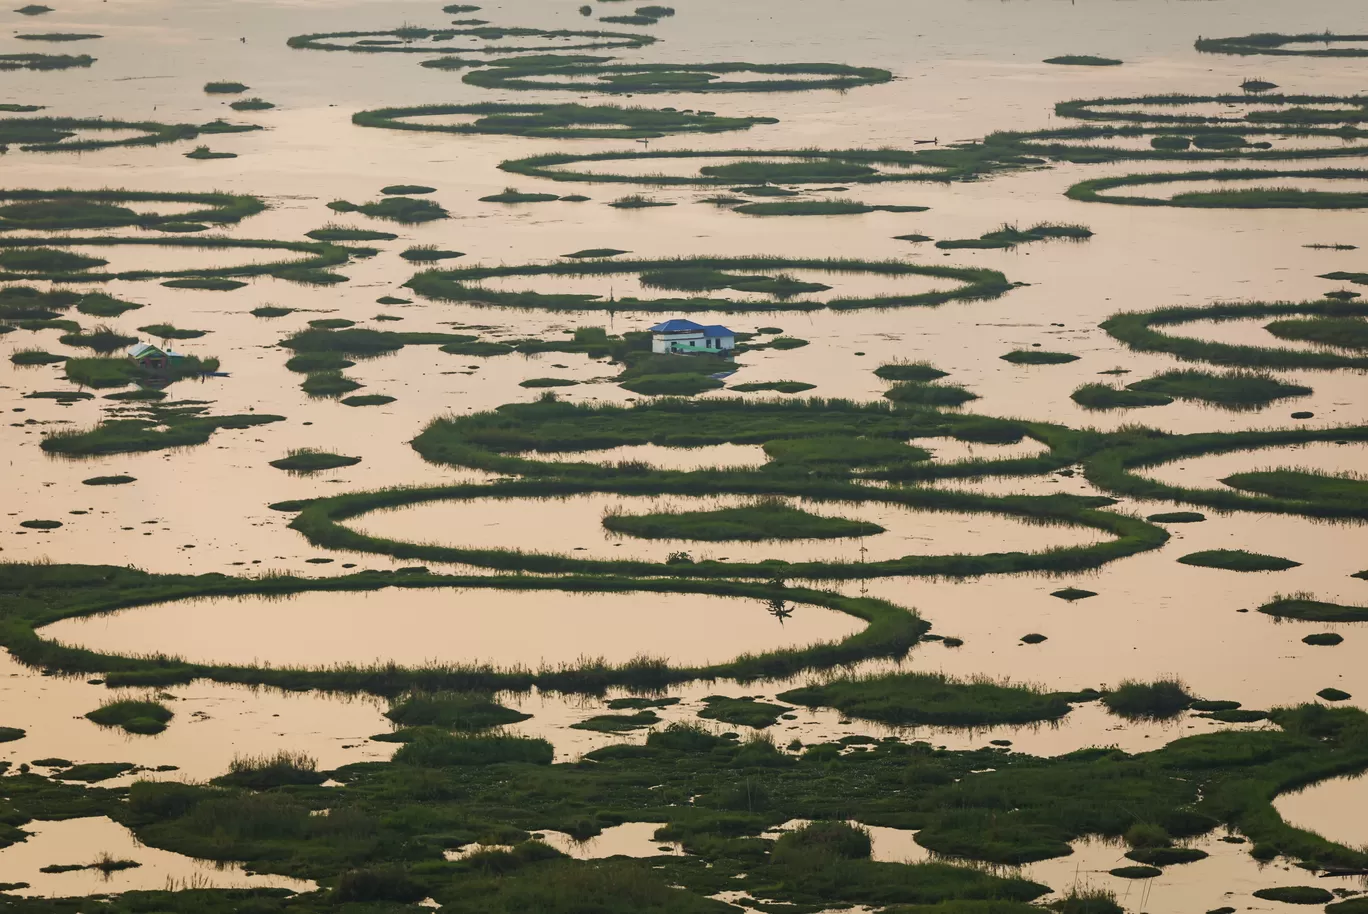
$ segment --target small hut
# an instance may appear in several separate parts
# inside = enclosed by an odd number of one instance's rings
[[[150,371],[163,371],[170,367],[173,361],[185,358],[172,350],[162,348],[149,343],[141,342],[129,348],[128,353],[129,358],[141,367]]]
[[[671,319],[648,328],[653,335],[652,352],[657,353],[692,354],[696,353],[715,354],[730,354],[736,345],[734,332],[722,325],[702,325],[687,319]]]

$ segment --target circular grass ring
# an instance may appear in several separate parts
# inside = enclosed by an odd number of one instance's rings
[[[217,574],[195,577],[162,575],[119,569],[120,582],[92,600],[87,592],[69,604],[46,607],[40,617],[13,621],[0,640],[23,663],[66,672],[103,673],[109,687],[182,683],[202,678],[220,682],[394,696],[414,688],[488,691],[544,689],[563,692],[600,694],[614,685],[647,691],[701,679],[750,680],[786,677],[868,659],[903,657],[931,626],[913,611],[883,600],[778,584],[730,581],[640,580],[618,577],[447,576],[423,573],[371,571],[331,578],[233,578]],[[312,591],[372,591],[390,587],[409,588],[438,587],[588,593],[630,592],[709,595],[820,606],[867,621],[868,627],[838,642],[745,655],[728,662],[696,667],[678,667],[655,661],[630,661],[617,667],[591,662],[582,667],[497,669],[475,664],[411,668],[385,664],[363,667],[336,665],[314,668],[197,664],[164,657],[131,657],[71,648],[43,638],[33,626],[150,604],[212,596],[285,596]],[[54,575],[77,566],[28,566],[36,576]]]
[[[597,479],[604,473],[604,464],[549,461],[517,456],[526,451],[567,453],[649,444],[668,448],[731,444],[762,445],[774,462],[769,467],[788,475],[794,469],[831,477],[842,469],[851,479],[924,482],[936,479],[1042,475],[1077,464],[1085,451],[1087,435],[1046,423],[1022,423],[967,414],[901,410],[886,401],[860,403],[844,400],[759,400],[740,398],[716,398],[699,401],[665,399],[639,402],[630,406],[577,404],[553,401],[507,404],[493,411],[434,420],[411,444],[427,462],[510,476]],[[948,436],[964,442],[1014,443],[1028,437],[1050,449],[1034,456],[935,463],[920,459],[889,463],[887,450],[876,447],[872,454],[858,446],[864,442],[878,444]],[[653,470],[651,474],[675,481],[710,477],[710,472]],[[764,479],[763,466],[753,478]]]
[[[1086,202],[1139,206],[1160,206],[1188,208],[1297,209],[1351,209],[1368,208],[1368,192],[1247,190],[1206,192],[1179,196],[1173,199],[1131,196],[1107,196],[1098,192],[1114,188],[1195,181],[1271,181],[1282,178],[1302,178],[1327,180],[1368,179],[1368,169],[1327,169],[1312,170],[1282,170],[1228,169],[1198,172],[1138,174],[1087,180],[1073,185],[1064,194],[1071,199]]]
[[[1165,123],[1200,125],[1211,124],[1248,124],[1256,126],[1281,123],[1302,126],[1331,123],[1355,124],[1368,119],[1368,99],[1363,96],[1311,95],[1251,95],[1247,94],[1197,95],[1167,94],[1129,97],[1103,97],[1065,101],[1055,104],[1055,114],[1061,117],[1085,120],[1126,121],[1152,124]],[[1272,106],[1287,106],[1296,119],[1289,119],[1288,113],[1280,111],[1245,113],[1230,117],[1174,114],[1150,111],[1111,111],[1106,109],[1114,107],[1152,106],[1158,108],[1179,108],[1196,104],[1255,105],[1265,108]],[[1305,113],[1290,110],[1310,105],[1331,105],[1331,103],[1351,108],[1341,118],[1329,113]]]
[[[239,276],[273,275],[279,278],[311,284],[346,280],[337,274],[326,272],[326,268],[348,263],[353,250],[328,243],[218,237],[177,238],[160,236],[152,238],[118,237],[27,236],[23,237],[0,237],[0,252],[28,248],[61,248],[73,246],[111,247],[125,245],[180,248],[267,249],[297,252],[311,255],[300,260],[244,264],[236,266],[171,271],[137,270],[116,272],[16,272],[0,271],[0,281],[102,282],[112,280],[181,279],[200,280]]]
[[[1178,127],[1088,126],[1026,132],[1006,132],[992,135],[987,142],[1014,153],[1042,156],[1074,163],[1088,163],[1133,160],[1173,160],[1188,161],[1316,159],[1346,157],[1362,157],[1368,154],[1368,147],[1351,145],[1280,149],[1267,148],[1245,141],[1248,137],[1299,138],[1311,136],[1345,140],[1368,136],[1368,132],[1355,127],[1338,128],[1234,126],[1217,126]],[[1163,144],[1167,139],[1173,147],[1129,148],[1122,146],[1101,146],[1069,141],[1104,140],[1145,137]],[[1189,142],[1194,136],[1215,148]],[[1230,144],[1221,147],[1222,140]]]
[[[484,305],[552,310],[676,313],[706,311],[753,312],[863,309],[938,305],[951,301],[975,301],[996,298],[1013,288],[1004,275],[994,270],[917,264],[900,261],[876,261],[763,257],[696,257],[649,260],[596,260],[425,271],[414,276],[404,286],[429,299],[470,302]],[[810,269],[844,273],[870,273],[888,276],[921,276],[959,281],[964,284],[955,290],[861,298],[835,298],[824,301],[786,301],[762,302],[720,298],[605,299],[598,295],[506,292],[469,285],[484,279],[513,276],[600,276],[671,270],[741,271]]]
[[[757,473],[694,473],[691,479],[670,479],[664,474],[631,479],[608,467],[592,482],[551,479],[524,480],[488,485],[466,484],[350,493],[309,501],[291,524],[314,546],[511,571],[560,574],[601,574],[648,577],[838,580],[910,575],[957,577],[1026,572],[1070,573],[1099,567],[1116,559],[1160,547],[1168,538],[1167,532],[1140,519],[1097,509],[1111,500],[1055,496],[990,496],[925,488],[887,489],[836,482],[783,480]],[[1033,522],[1083,526],[1114,534],[1117,539],[1087,546],[1064,547],[1033,553],[1025,552],[912,556],[874,562],[699,561],[658,562],[642,560],[586,559],[508,549],[456,547],[389,540],[354,531],[340,522],[376,511],[438,501],[564,497],[602,492],[636,495],[744,494],[801,496],[816,500],[859,503],[872,501],[932,510],[996,513]]]
[[[265,129],[258,125],[236,125],[218,121],[202,125],[182,124],[168,124],[147,121],[135,122],[95,118],[38,117],[34,118],[0,118],[0,143],[19,146],[22,151],[56,152],[65,151],[87,151],[120,146],[149,146],[195,138],[203,134],[237,133]],[[111,140],[86,139],[66,141],[81,130],[139,131],[141,135]]]
[[[1225,321],[1270,317],[1368,317],[1368,303],[1343,302],[1326,299],[1307,303],[1273,302],[1218,303],[1210,306],[1175,306],[1143,312],[1124,312],[1111,316],[1099,325],[1107,333],[1133,350],[1144,352],[1161,352],[1188,361],[1254,369],[1341,369],[1368,370],[1368,356],[1355,356],[1323,351],[1240,345],[1169,335],[1154,329],[1196,321]],[[1332,273],[1321,278],[1353,279],[1363,275]]]
[[[0,191],[0,229],[41,230],[60,230],[132,226],[155,228],[166,223],[195,222],[235,223],[266,208],[265,203],[255,196],[223,193],[162,193],[109,190],[82,191],[64,190],[19,189]],[[119,203],[187,203],[204,205],[204,210],[163,215],[139,213]]]
[[[432,29],[407,26],[390,30],[344,31],[304,34],[289,38],[286,43],[290,48],[365,53],[450,54],[455,53],[488,54],[562,52],[570,50],[609,49],[638,49],[652,44],[659,39],[647,34],[605,31],[567,30],[545,30],[536,28],[483,26],[477,27]],[[439,44],[459,36],[468,36],[475,39],[495,41],[505,37],[531,37],[547,39],[546,43],[523,46],[489,45],[482,47],[474,47]],[[586,38],[585,42],[570,44],[558,43],[555,39]],[[359,39],[376,43],[365,44],[337,42],[331,39]],[[411,43],[427,39],[431,44],[421,46]]]
[[[830,184],[834,181],[865,184],[914,181],[948,181],[992,170],[1011,159],[982,145],[976,151],[942,150],[941,156],[919,151],[880,149],[816,150],[651,150],[581,154],[552,153],[501,162],[499,169],[516,174],[559,181],[638,184],[657,186],[733,186],[746,183]],[[586,162],[657,159],[687,159],[693,158],[784,159],[790,161],[765,169],[763,163],[735,163],[750,170],[743,173],[733,166],[706,167],[696,175],[642,175],[565,171],[554,166]],[[926,166],[935,170],[923,172],[879,172],[873,167],[880,164],[899,166]]]
[[[1368,426],[1348,426],[1339,428],[1199,433],[1183,435],[1161,434],[1132,443],[1100,450],[1083,461],[1084,477],[1101,490],[1138,499],[1170,501],[1232,511],[1237,510],[1296,515],[1317,518],[1346,518],[1368,519],[1368,505],[1331,494],[1324,498],[1297,499],[1271,496],[1254,496],[1232,489],[1202,489],[1173,485],[1138,475],[1135,470],[1158,466],[1181,459],[1248,450],[1271,446],[1299,444],[1318,441],[1368,441]]]
[[[775,117],[722,117],[710,114],[672,110],[608,106],[478,103],[383,108],[359,112],[351,118],[356,125],[410,131],[551,138],[656,138],[678,133],[712,133],[748,129],[753,125],[779,123]],[[477,119],[469,124],[408,123],[405,118],[471,114]]]
[[[664,92],[763,92],[844,89],[889,82],[893,74],[886,69],[829,63],[785,64],[719,63],[715,64],[618,64],[590,63],[559,65],[521,65],[510,60],[506,65],[468,72],[463,78],[463,82],[485,88],[520,90],[544,90],[630,94]],[[771,79],[725,81],[718,76],[733,73],[771,75]],[[587,77],[562,81],[539,77]],[[795,79],[783,77],[804,75],[818,77],[813,79]]]
[[[1198,52],[1219,54],[1327,57],[1368,57],[1368,47],[1358,48],[1286,48],[1287,44],[1295,43],[1368,42],[1368,35],[1334,33],[1328,31],[1321,33],[1287,34],[1277,33],[1259,33],[1242,36],[1210,39],[1200,38],[1193,45]]]
[[[0,54],[0,71],[27,69],[37,71],[58,70],[89,67],[98,59],[88,55],[62,55],[38,53],[14,53],[12,54]]]

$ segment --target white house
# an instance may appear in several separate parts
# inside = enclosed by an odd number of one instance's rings
[[[652,349],[653,353],[671,353],[686,354],[699,353],[730,354],[735,348],[735,334],[729,329],[720,325],[702,325],[687,319],[671,319],[648,328],[653,335]]]

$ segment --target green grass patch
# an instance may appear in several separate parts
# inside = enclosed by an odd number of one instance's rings
[[[1281,339],[1304,341],[1332,347],[1368,352],[1368,320],[1361,316],[1347,317],[1335,317],[1325,316],[1273,321],[1264,327],[1268,332]]]
[[[811,685],[782,692],[777,696],[780,700],[810,707],[835,707],[847,716],[898,726],[985,726],[1059,719],[1070,711],[1069,696],[1062,693],[1046,693],[1026,686],[986,679],[963,680],[937,673],[896,673],[836,679],[821,685]]]
[[[614,510],[604,516],[602,523],[607,530],[624,535],[650,539],[679,539],[715,542],[730,541],[765,541],[864,537],[885,532],[884,528],[874,523],[816,514],[796,508],[777,498],[761,498],[748,505],[704,511],[674,512],[667,511],[636,515]]]
[[[822,216],[863,214],[873,212],[885,212],[902,213],[927,211],[930,207],[905,205],[869,204],[849,199],[830,199],[832,200],[785,201],[747,203],[734,207],[734,212],[758,216]]]
[[[224,786],[237,787],[253,790],[265,790],[286,786],[316,786],[326,780],[326,776],[317,770],[316,760],[305,753],[282,751],[274,755],[252,756],[237,756],[231,761],[228,773],[215,779],[214,783]]]
[[[1071,354],[1032,349],[1030,350],[1016,350],[998,357],[1002,360],[1016,364],[1035,365],[1044,365],[1063,364],[1079,360],[1079,356]]]
[[[532,715],[522,713],[499,704],[488,694],[450,691],[428,692],[407,692],[392,702],[385,714],[397,727],[419,727],[430,726],[463,732],[476,732],[528,720]]]
[[[120,453],[132,453],[194,446],[205,443],[218,429],[240,429],[285,420],[282,416],[259,414],[243,415],[147,418],[105,420],[89,430],[59,430],[46,435],[39,446],[47,453],[80,458]]]
[[[1260,899],[1291,904],[1312,905],[1324,905],[1334,900],[1336,896],[1328,890],[1319,887],[1297,886],[1281,886],[1254,890],[1253,895]]]
[[[1135,720],[1163,720],[1175,717],[1190,707],[1195,699],[1187,690],[1186,685],[1181,680],[1169,679],[1145,683],[1131,680],[1122,681],[1115,689],[1105,692],[1100,699],[1111,713],[1124,718]]]
[[[577,385],[581,382],[571,379],[558,378],[550,377],[532,378],[519,382],[519,386],[525,388],[549,388],[571,386]]]
[[[570,725],[571,729],[587,730],[606,733],[624,732],[653,726],[662,720],[654,711],[644,709],[632,714],[617,714],[597,715]]]
[[[778,722],[780,715],[793,711],[791,707],[760,701],[750,698],[736,698],[718,695],[704,697],[704,707],[698,713],[699,717],[733,725],[740,725],[761,729],[771,726]]]
[[[143,326],[138,328],[139,332],[145,333],[163,340],[177,339],[175,340],[196,339],[205,336],[209,331],[180,328],[168,323]]]
[[[402,196],[435,193],[437,188],[425,185],[407,184],[397,184],[383,187],[380,192],[383,195],[400,195]]]
[[[16,741],[26,736],[26,732],[23,728],[7,727],[0,727],[0,743]]]
[[[1070,395],[1071,399],[1086,409],[1095,410],[1108,410],[1160,406],[1173,403],[1173,398],[1164,394],[1116,387],[1100,383],[1090,383],[1081,386]]]
[[[350,241],[388,241],[395,240],[398,236],[392,233],[380,231],[353,228],[335,223],[329,223],[321,228],[307,232],[307,236],[316,240],[329,242]]]
[[[203,87],[203,91],[208,94],[238,94],[247,90],[250,87],[239,82],[227,81],[212,81],[207,83]]]
[[[927,383],[946,377],[949,373],[936,368],[928,362],[922,361],[897,361],[883,364],[874,370],[874,374],[879,378],[890,381]]]
[[[89,712],[84,716],[103,727],[119,727],[130,733],[146,735],[162,732],[175,714],[161,702],[149,700],[119,699],[112,699],[101,704],[99,708]]]
[[[794,394],[814,389],[816,385],[802,382],[782,380],[770,382],[753,382],[731,385],[728,389],[741,393],[770,391],[787,394]]]
[[[542,105],[534,104],[479,103],[462,105],[451,104],[385,108],[359,112],[353,116],[353,122],[362,126],[430,132],[560,138],[650,139],[678,133],[713,133],[747,129],[757,124],[777,123],[777,119],[765,117],[722,117],[711,113],[637,107],[589,106],[578,104]],[[469,115],[474,117],[468,123],[448,124],[409,120],[443,115]]]
[[[1278,571],[1299,567],[1301,563],[1280,557],[1250,552],[1243,550],[1230,550],[1218,549],[1201,551],[1182,556],[1177,561],[1186,565],[1205,567],[1244,572]]]
[[[1336,646],[1343,643],[1344,639],[1341,635],[1331,632],[1326,633],[1316,633],[1305,636],[1301,639],[1303,643],[1313,646]]]
[[[484,88],[522,90],[554,89],[559,91],[637,94],[661,92],[727,92],[810,91],[820,89],[845,89],[886,82],[893,78],[888,70],[839,64],[761,64],[739,63],[699,64],[611,64],[599,62],[562,65],[517,64],[511,61],[509,65],[472,70],[463,77],[463,82]],[[758,78],[727,80],[729,74],[744,74]]]
[[[1330,622],[1353,622],[1368,621],[1368,607],[1363,607],[1316,600],[1311,593],[1298,593],[1287,596],[1278,596],[1258,608],[1259,612],[1281,619],[1291,619],[1301,621]]]
[[[1329,687],[1318,691],[1316,695],[1325,701],[1336,702],[1348,700],[1352,698],[1351,694],[1342,690],[1333,687]]]
[[[1046,59],[1042,62],[1049,64],[1072,66],[1104,67],[1121,65],[1123,61],[1111,58],[1086,55],[1062,55]]]
[[[13,364],[23,366],[32,366],[52,364],[66,361],[68,357],[47,352],[43,350],[34,348],[16,350],[10,354],[10,360]]]
[[[965,388],[957,385],[930,383],[914,381],[906,381],[897,383],[883,394],[886,399],[903,406],[927,406],[950,407],[959,406],[980,397]]]
[[[1368,57],[1368,48],[1356,47],[1333,47],[1331,43],[1348,42],[1368,42],[1368,35],[1339,33],[1327,30],[1321,33],[1288,34],[1280,33],[1258,33],[1242,36],[1219,38],[1199,38],[1194,45],[1199,52],[1220,54],[1331,57]],[[1291,44],[1318,44],[1322,47],[1286,47]]]
[[[1189,523],[1206,521],[1206,515],[1199,512],[1185,511],[1176,511],[1174,512],[1164,512],[1148,515],[1145,519],[1157,523]]]
[[[390,396],[378,394],[370,394],[368,395],[358,395],[342,398],[340,402],[344,405],[354,407],[374,406],[387,405],[388,403],[395,402],[397,398]]]
[[[270,466],[297,474],[303,474],[356,465],[361,462],[361,458],[340,455],[309,448],[291,449],[287,456],[269,462]]]
[[[257,97],[244,98],[230,103],[229,107],[236,111],[252,111],[269,110],[276,107],[274,104]]]
[[[1180,193],[1170,198],[1114,195],[1101,193],[1116,188],[1187,182],[1224,182],[1259,181],[1268,184],[1281,178],[1325,180],[1361,180],[1368,177],[1368,169],[1323,168],[1310,170],[1229,169],[1194,172],[1137,174],[1086,180],[1072,185],[1065,194],[1073,200],[1137,206],[1163,206],[1201,208],[1279,208],[1346,209],[1368,207],[1368,192],[1308,191],[1276,186],[1225,189],[1207,192]]]
[[[1282,399],[1312,395],[1313,389],[1304,386],[1286,383],[1268,374],[1248,371],[1234,371],[1221,374],[1192,369],[1165,372],[1144,380],[1127,385],[1127,390],[1187,400],[1192,400],[1233,410],[1256,410]]]
[[[327,204],[329,208],[337,212],[359,212],[370,217],[388,220],[406,224],[419,224],[431,221],[448,218],[450,214],[435,201],[401,196],[389,196],[381,200],[360,204],[339,200]]]
[[[401,258],[411,262],[430,262],[458,258],[466,255],[462,252],[439,248],[434,245],[417,245],[409,248],[400,253]]]
[[[1236,473],[1220,480],[1223,484],[1239,490],[1277,498],[1299,501],[1337,501],[1368,506],[1368,480],[1356,474],[1328,474],[1289,468],[1276,468],[1259,471]]]
[[[507,187],[500,193],[479,198],[480,202],[490,202],[514,204],[523,203],[550,202],[559,200],[559,196],[554,194],[521,192],[513,187]]]
[[[128,484],[136,481],[135,477],[120,474],[120,475],[97,476],[82,480],[82,484],[91,486],[120,485]]]

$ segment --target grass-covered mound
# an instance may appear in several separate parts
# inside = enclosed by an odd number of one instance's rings
[[[1274,336],[1283,339],[1310,342],[1332,347],[1368,352],[1368,320],[1361,316],[1332,317],[1332,316],[1276,320],[1266,325],[1265,329]]]
[[[760,202],[743,204],[733,208],[734,212],[758,216],[808,216],[852,215],[874,212],[886,212],[899,213],[928,211],[929,207],[909,205],[869,204],[849,199]]]
[[[1150,407],[1167,405],[1173,402],[1173,398],[1164,394],[1116,387],[1106,384],[1093,382],[1080,386],[1069,397],[1087,410],[1105,410]]]
[[[159,193],[112,190],[77,191],[70,190],[16,189],[0,191],[0,227],[40,231],[134,226],[142,228],[156,228],[164,223],[193,222],[235,223],[267,208],[259,197],[224,193]],[[164,214],[140,212],[124,204],[153,203],[188,204],[202,207],[193,211]]]
[[[1194,45],[1199,52],[1223,54],[1331,57],[1368,57],[1368,47],[1333,47],[1333,43],[1368,43],[1368,34],[1337,33],[1327,30],[1320,33],[1287,34],[1281,33],[1258,33],[1242,36],[1219,38],[1199,38]],[[1316,45],[1322,47],[1286,47],[1290,45]]]
[[[283,416],[256,414],[209,416],[194,414],[187,415],[169,410],[150,409],[147,418],[108,419],[87,430],[57,430],[45,436],[39,446],[47,453],[80,458],[119,453],[130,453],[186,447],[203,444],[219,429],[240,429],[285,420]]]
[[[420,224],[425,222],[448,218],[450,214],[442,207],[432,200],[400,196],[385,196],[381,200],[359,204],[355,204],[342,200],[337,200],[327,204],[330,209],[342,213],[359,212],[370,217],[393,221],[405,224]]]
[[[832,680],[824,684],[796,688],[778,694],[779,700],[811,707],[835,707],[847,716],[899,726],[931,725],[942,726],[985,726],[1059,719],[1072,710],[1069,701],[1096,697],[1043,692],[1030,687],[987,679],[961,680],[937,673],[895,673]]]
[[[1244,572],[1271,571],[1280,571],[1300,566],[1301,563],[1284,558],[1241,550],[1230,550],[1219,549],[1201,551],[1184,555],[1177,560],[1182,564]]]
[[[404,285],[426,298],[510,307],[555,310],[651,311],[656,312],[812,310],[826,308],[841,310],[881,307],[933,306],[950,301],[969,301],[994,298],[1010,290],[1011,285],[1001,273],[991,270],[913,264],[900,261],[875,261],[757,257],[690,257],[655,260],[581,260],[556,263],[432,270],[417,274]],[[644,286],[679,291],[731,289],[773,295],[774,301],[707,296],[644,298],[567,293],[509,292],[480,286],[480,280],[516,276],[611,276],[636,273]],[[959,281],[962,285],[954,290],[868,297],[789,300],[792,296],[812,288],[772,274],[784,270],[811,270],[828,272],[837,277],[844,273],[890,276],[922,276]]]
[[[1281,619],[1323,622],[1351,622],[1368,621],[1368,607],[1339,604],[1314,599],[1314,595],[1307,593],[1298,593],[1287,596],[1279,596],[1258,608],[1259,612]]]
[[[878,366],[874,371],[875,376],[890,381],[931,382],[947,376],[949,373],[936,368],[928,362],[920,361],[897,361]]]
[[[1290,468],[1278,468],[1258,471],[1237,473],[1221,479],[1223,484],[1239,490],[1285,499],[1304,501],[1336,501],[1361,504],[1368,508],[1368,480],[1357,474],[1327,474]]]
[[[1116,66],[1120,65],[1124,62],[1118,59],[1087,55],[1062,55],[1046,59],[1042,62],[1049,64],[1073,66],[1086,66],[1093,67]]]
[[[1001,359],[1015,364],[1034,365],[1045,365],[1064,364],[1076,361],[1081,357],[1068,353],[1064,353],[1033,349],[1028,350],[1015,350],[999,357]]]
[[[90,720],[104,727],[119,727],[130,733],[147,735],[162,732],[175,713],[159,701],[130,699],[112,699],[84,715]]]
[[[1324,168],[1309,170],[1229,169],[1210,171],[1173,173],[1163,172],[1092,179],[1073,184],[1066,192],[1066,196],[1073,200],[1139,206],[1163,206],[1201,208],[1272,208],[1351,209],[1368,207],[1368,193],[1345,191],[1311,191],[1275,186],[1279,178],[1360,181],[1368,177],[1368,169]],[[1225,182],[1260,181],[1264,186],[1253,188],[1237,188],[1177,194],[1170,198],[1107,194],[1101,192],[1118,188],[1174,183],[1210,181]]]
[[[1336,896],[1328,890],[1320,887],[1298,886],[1280,886],[1268,888],[1258,889],[1253,892],[1254,897],[1267,900],[1291,904],[1308,905],[1324,905],[1334,900]]]
[[[388,241],[395,240],[398,236],[393,233],[373,230],[359,229],[334,223],[329,223],[324,226],[306,233],[307,237],[320,241],[331,242],[360,241]]]
[[[672,512],[668,511],[637,515],[614,511],[605,515],[602,522],[605,529],[619,534],[650,539],[683,539],[715,542],[732,541],[765,541],[862,537],[883,533],[886,529],[874,523],[816,514],[792,506],[780,498],[760,498],[751,504],[705,511]]]
[[[304,474],[354,465],[361,462],[361,458],[340,455],[309,448],[292,449],[287,456],[268,462],[271,467],[299,474]]]
[[[513,187],[507,187],[500,193],[479,198],[480,202],[491,202],[512,204],[525,203],[548,202],[559,200],[559,196],[555,194],[535,193],[522,192]]]
[[[1233,410],[1258,410],[1278,400],[1313,394],[1312,388],[1284,382],[1266,373],[1243,371],[1216,373],[1192,369],[1170,371],[1127,385],[1128,390],[1200,402]]]
[[[407,692],[393,701],[385,714],[397,727],[405,728],[433,726],[455,731],[470,732],[485,730],[530,719],[531,715],[519,712],[499,704],[490,695],[481,693],[444,691],[434,692]]]
[[[70,358],[66,360],[64,368],[67,379],[83,386],[98,389],[122,387],[135,383],[162,384],[215,372],[220,368],[218,359],[189,356],[172,360],[166,368],[158,369],[144,367],[139,363],[124,357]],[[128,343],[122,343],[114,348],[120,348]]]
[[[1054,223],[1039,223],[1024,229],[1012,224],[1003,224],[1000,228],[986,233],[974,239],[948,239],[935,242],[935,247],[942,249],[1012,249],[1021,244],[1049,240],[1087,241],[1094,233],[1086,226],[1074,224]]]
[[[96,118],[33,117],[29,118],[0,118],[0,142],[19,146],[23,151],[87,151],[118,146],[151,146],[195,138],[202,135],[253,131],[261,128],[254,125],[238,125],[217,121],[201,125],[152,122],[135,122]],[[0,54],[0,70],[6,69],[5,64],[10,56]],[[116,138],[101,139],[98,135],[106,131],[114,133]],[[42,57],[46,55],[14,55]],[[85,194],[82,190],[72,194]]]
[[[739,725],[760,729],[774,725],[781,716],[793,710],[789,707],[750,698],[736,698],[718,695],[713,695],[703,699],[705,707],[697,713],[700,718],[719,721],[726,724]]]
[[[61,55],[37,53],[15,53],[11,54],[0,54],[0,70],[17,70],[22,69],[40,71],[86,68],[92,65],[97,59],[89,55]]]
[[[250,87],[240,82],[228,81],[212,81],[207,83],[203,87],[203,91],[207,94],[238,94],[247,90]]]
[[[752,125],[777,123],[777,119],[766,117],[724,117],[710,113],[638,107],[599,106],[490,103],[448,104],[384,108],[358,112],[352,117],[353,123],[362,126],[429,132],[561,138],[650,139],[678,133],[712,133],[749,129]],[[457,124],[438,123],[425,119],[450,115],[474,116],[471,122]],[[408,118],[424,118],[413,122]]]
[[[484,88],[522,90],[554,89],[559,91],[628,94],[667,92],[748,92],[807,91],[821,89],[847,89],[886,82],[893,78],[889,70],[829,63],[783,64],[722,63],[714,64],[613,64],[600,61],[564,64],[508,61],[506,65],[473,70],[463,77],[463,82]],[[744,74],[755,78],[727,79],[730,74]]]
[[[750,382],[730,385],[729,390],[743,393],[754,392],[775,392],[787,394],[794,394],[814,389],[816,385],[804,382],[783,380],[770,382]]]
[[[1100,699],[1110,712],[1125,718],[1137,720],[1160,720],[1175,717],[1192,705],[1195,699],[1181,680],[1169,679],[1146,683],[1128,680],[1121,683],[1114,689],[1104,693]]]
[[[959,385],[913,381],[904,381],[896,383],[882,394],[885,398],[896,404],[908,406],[956,407],[980,397]]]

